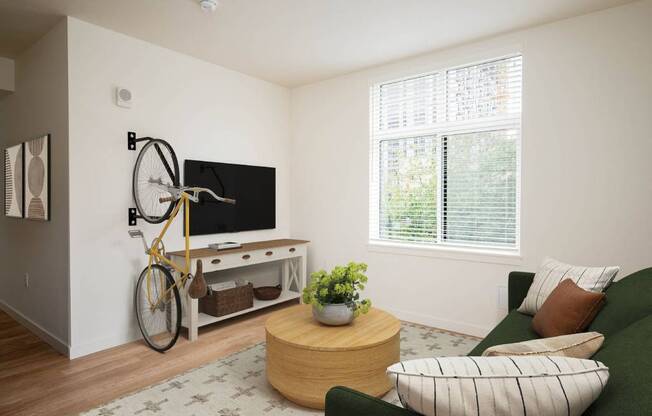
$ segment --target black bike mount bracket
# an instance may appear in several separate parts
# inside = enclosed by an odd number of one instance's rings
[[[134,132],[128,132],[127,138],[128,140],[128,150],[135,151],[136,149],[136,133]]]
[[[134,132],[128,132],[127,137],[128,146],[128,150],[132,151],[136,151],[136,144],[139,142],[144,141],[148,141],[154,139],[151,137],[147,137],[137,138],[136,133]]]
[[[137,224],[137,219],[142,219],[143,217],[139,215],[138,214],[137,208],[129,208],[128,211],[128,225],[131,226],[136,226]]]

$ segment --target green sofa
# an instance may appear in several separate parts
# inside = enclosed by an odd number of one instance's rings
[[[606,336],[602,348],[592,357],[610,367],[610,380],[602,394],[584,414],[594,416],[613,415],[652,415],[652,267],[632,274],[611,285],[606,291],[607,297],[606,304],[587,330],[600,332]],[[509,274],[508,292],[509,312],[502,322],[476,347],[468,354],[472,356],[481,355],[486,348],[494,345],[524,341],[539,337],[531,328],[532,317],[515,311],[525,297],[534,277],[533,273],[513,272]],[[334,387],[327,393],[325,416],[356,416],[363,415],[386,416],[415,416],[413,412],[345,387]]]

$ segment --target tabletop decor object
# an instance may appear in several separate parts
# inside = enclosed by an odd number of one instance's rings
[[[369,311],[372,302],[368,299],[360,299],[360,291],[364,289],[368,279],[366,275],[367,265],[363,263],[350,262],[345,266],[336,266],[329,274],[324,270],[320,270],[311,274],[311,283],[303,290],[303,299],[304,303],[312,305],[312,312],[315,319],[323,324],[335,326],[350,324],[356,317]]]

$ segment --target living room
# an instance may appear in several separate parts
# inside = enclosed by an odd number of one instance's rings
[[[460,414],[651,414],[652,371],[644,353],[651,349],[652,171],[649,166],[652,99],[652,0],[611,0],[459,2],[300,1],[292,0],[116,1],[28,0],[0,3],[0,143],[4,154],[3,213],[0,217],[0,415],[93,415]],[[523,366],[501,368],[507,356]]]

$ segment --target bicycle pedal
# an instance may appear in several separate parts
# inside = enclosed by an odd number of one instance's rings
[[[140,238],[144,236],[141,230],[137,229],[132,229],[134,230],[128,230],[128,232],[131,238]]]

